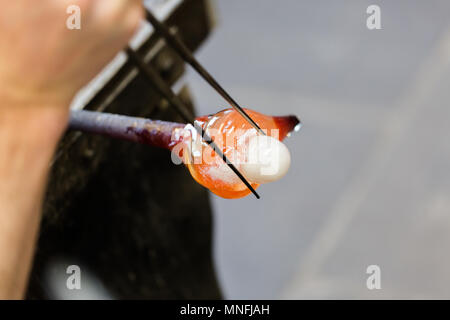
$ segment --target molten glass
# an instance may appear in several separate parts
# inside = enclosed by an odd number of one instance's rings
[[[251,192],[239,178],[215,152],[207,143],[203,141],[193,127],[188,125],[184,131],[183,137],[174,148],[183,150],[178,153],[196,181],[217,195],[224,198],[242,198]],[[237,112],[233,109],[227,109],[213,115],[198,117],[196,121],[236,167],[242,173],[242,165],[248,162],[248,141],[260,134]],[[245,109],[248,114],[260,127],[266,134],[281,141],[300,124],[296,116],[268,116],[251,110]],[[246,177],[255,190],[259,185]]]
[[[294,116],[269,116],[250,110],[245,110],[267,135],[258,132],[237,112],[233,109],[227,109],[216,114],[197,118],[195,125],[201,127],[204,134],[203,138],[199,136],[198,131],[190,124],[186,124],[141,118],[83,110],[71,111],[69,125],[71,129],[91,133],[99,134],[114,138],[141,143],[152,146],[165,148],[172,151],[172,160],[176,163],[181,163],[180,159],[188,168],[191,174],[196,181],[218,195],[225,198],[238,198],[246,196],[251,192],[236,174],[228,166],[223,160],[204,139],[210,137],[217,146],[251,185],[255,190],[262,183],[272,182],[279,179],[286,174],[290,164],[290,153],[286,146],[280,142],[292,131],[300,127],[299,120]]]

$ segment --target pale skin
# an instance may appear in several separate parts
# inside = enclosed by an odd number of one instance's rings
[[[0,299],[18,299],[23,298],[33,257],[41,216],[41,207],[51,160],[58,142],[66,128],[70,103],[75,93],[103,68],[127,43],[136,30],[143,16],[141,0],[0,0],[0,224]],[[78,5],[81,10],[81,30],[66,29],[67,10],[68,5]]]

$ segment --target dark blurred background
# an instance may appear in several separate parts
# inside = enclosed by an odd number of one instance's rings
[[[214,212],[214,253],[218,276],[226,298],[450,298],[450,260],[447,256],[450,246],[450,146],[449,69],[450,55],[449,2],[444,0],[421,1],[417,0],[378,1],[216,0],[217,27],[198,53],[199,59],[243,106],[269,114],[297,114],[305,124],[300,132],[287,139],[293,161],[289,174],[280,181],[260,187],[261,201],[250,197],[230,201],[211,195]],[[227,105],[192,70],[188,76],[199,114],[214,113]],[[381,268],[381,290],[368,290],[366,268],[373,263]],[[381,30],[367,30],[367,6],[377,4],[381,9]]]

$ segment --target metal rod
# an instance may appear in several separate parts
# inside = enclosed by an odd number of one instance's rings
[[[181,100],[166,83],[161,77],[150,65],[146,64],[136,52],[127,46],[126,53],[130,59],[146,77],[153,86],[161,95],[167,99],[172,106],[176,109],[186,122],[192,123],[197,131],[208,145],[214,150],[240,179],[253,194],[259,199],[260,197],[253,187],[232,163],[227,158],[221,150],[202,128],[196,125],[195,118],[189,113]]]
[[[119,139],[146,144],[169,149],[182,140],[173,140],[173,132],[178,129],[182,130],[185,126],[185,124],[140,118],[94,111],[80,110],[71,110],[69,120],[69,129],[90,133],[98,134]]]
[[[153,26],[158,33],[163,36],[167,43],[188,63],[202,76],[204,80],[210,84],[231,106],[255,128],[260,134],[265,135],[264,131],[257,124],[238,104],[219,84],[205,68],[200,64],[182,41],[176,36],[171,34],[170,30],[162,23],[148,10],[146,10],[146,18]]]

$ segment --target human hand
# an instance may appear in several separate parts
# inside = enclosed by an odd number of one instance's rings
[[[143,15],[143,8],[140,0],[13,0],[2,0],[0,14],[0,98],[3,102],[0,108],[20,106],[45,106],[67,107],[76,92],[99,72],[127,43],[136,29]],[[66,11],[70,5],[77,5],[81,10],[81,29],[70,30],[66,26],[66,21],[70,15]]]
[[[66,126],[69,104],[75,93],[106,65],[127,43],[141,20],[143,8],[139,0],[0,0],[0,298],[23,298],[38,231],[42,201],[50,162],[58,141]],[[66,21],[69,16],[66,12],[68,5],[78,5],[81,10],[81,29],[69,30],[66,26]]]

